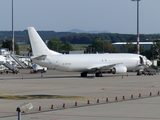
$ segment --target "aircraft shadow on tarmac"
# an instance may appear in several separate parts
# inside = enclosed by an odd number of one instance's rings
[[[49,77],[49,79],[54,78],[76,78],[87,79],[91,79],[98,78],[96,77],[93,75],[92,75],[85,77],[78,76],[64,75],[58,75],[54,76],[53,74],[53,76],[49,75],[45,75],[41,76],[43,75],[36,76],[32,76],[25,74],[23,75],[19,76],[21,75],[17,76],[7,77],[1,77],[0,81],[1,80],[15,80],[24,79],[22,80],[29,79],[46,79],[44,78],[48,79]],[[122,77],[127,76],[128,78],[128,75],[123,75],[117,74],[119,75],[112,75],[110,74],[108,75],[109,74],[105,75],[102,77],[97,77],[99,78],[110,77],[114,77],[112,78],[117,77]],[[135,75],[129,75],[132,76],[137,76]]]
[[[58,76],[51,76],[37,77],[26,77],[26,79],[43,79],[47,78],[45,79],[50,78],[76,78],[87,79],[91,79],[98,78],[94,76],[80,77],[82,76],[66,76],[68,75],[64,76],[65,75],[61,76],[62,75]],[[99,78],[110,77],[114,77],[112,78],[117,77],[122,77],[127,75],[106,75],[102,77],[98,77]],[[24,79],[25,79],[25,78],[24,77]]]

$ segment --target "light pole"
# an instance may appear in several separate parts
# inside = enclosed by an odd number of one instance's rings
[[[14,25],[13,20],[13,0],[12,1],[12,54],[14,54],[14,28],[13,23]]]
[[[133,1],[137,1],[137,54],[140,54],[140,47],[139,43],[140,41],[139,28],[139,1],[141,0],[130,0]]]
[[[25,112],[33,108],[33,105],[30,103],[23,103],[23,104],[18,107],[17,107],[16,111],[18,112],[18,120],[21,120],[21,112]]]

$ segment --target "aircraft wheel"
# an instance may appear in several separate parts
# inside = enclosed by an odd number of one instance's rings
[[[100,72],[98,72],[94,74],[96,75],[94,76],[98,77],[102,77],[102,73]]]
[[[87,77],[87,72],[82,72],[81,75],[81,77]]]

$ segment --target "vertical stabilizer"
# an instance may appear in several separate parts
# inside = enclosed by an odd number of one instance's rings
[[[52,51],[49,49],[48,48],[37,32],[34,28],[35,27],[28,27],[28,32],[31,45],[33,54],[34,56],[47,55],[60,54],[60,53],[53,51]]]

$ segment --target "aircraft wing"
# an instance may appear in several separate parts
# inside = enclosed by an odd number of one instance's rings
[[[99,65],[88,68],[89,71],[104,70],[107,70],[118,64],[120,64],[122,63],[119,63],[115,64],[111,64],[105,65],[101,65],[97,66]]]
[[[41,60],[45,60],[47,56],[48,55],[41,55],[39,56],[34,57],[31,59]]]

